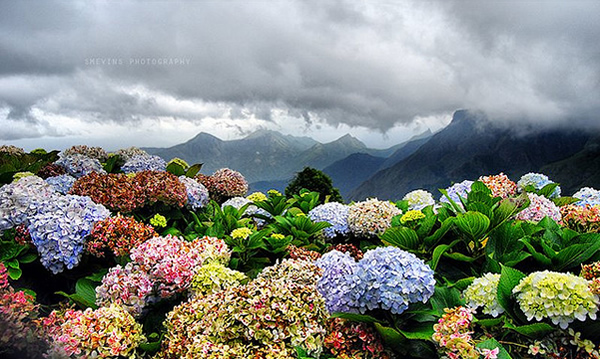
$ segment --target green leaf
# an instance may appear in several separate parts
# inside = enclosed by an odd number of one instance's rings
[[[455,221],[455,217],[448,217],[442,222],[441,227],[436,230],[433,234],[427,237],[423,240],[426,246],[430,247],[436,244],[439,240],[445,236],[447,232],[451,229]]]
[[[430,268],[435,271],[436,268],[442,255],[456,244],[460,242],[460,240],[456,240],[449,244],[441,244],[437,246],[436,247],[433,252],[431,261],[429,263]]]
[[[553,259],[553,263],[555,264],[558,271],[579,267],[590,258],[596,254],[600,249],[600,241],[590,243],[574,244],[560,251]]]
[[[37,254],[33,253],[30,252],[18,258],[19,262],[23,264],[25,264],[30,263],[34,261],[38,258]]]
[[[10,267],[7,268],[8,276],[13,280],[17,280],[21,277],[22,273],[22,270],[18,267],[16,268]]]
[[[410,324],[410,331],[404,330],[398,330],[398,332],[402,334],[405,338],[412,340],[431,340],[434,333],[433,322],[426,322],[422,323]]]
[[[425,215],[425,218],[421,219],[418,228],[415,230],[419,238],[423,238],[429,234],[437,222],[438,218],[437,214],[434,213],[432,206],[428,206],[420,211]]]
[[[197,164],[195,164],[189,167],[186,173],[185,174],[186,177],[194,178],[199,172],[202,167],[203,164],[201,163]]]
[[[504,308],[507,313],[514,317],[516,314],[512,307],[516,303],[512,297],[512,291],[515,286],[517,286],[520,281],[525,278],[525,274],[516,269],[506,266],[502,266],[501,274],[497,290],[497,296],[498,302],[502,308]]]
[[[533,246],[529,241],[529,238],[526,237],[519,240],[520,241],[524,244],[534,259],[538,262],[545,266],[549,266],[553,265],[551,259],[546,256],[545,255],[538,252],[536,250]]]
[[[419,243],[419,239],[416,232],[412,229],[405,227],[389,227],[381,236],[380,234],[380,239],[386,244],[395,246],[407,250],[414,250],[418,248]]]
[[[166,166],[166,171],[175,175],[179,177],[180,176],[185,175],[186,171],[186,170],[181,164],[174,162],[172,162]]]
[[[559,185],[558,183],[550,183],[546,185],[538,191],[538,194],[543,196],[547,198],[551,198],[550,197]]]
[[[504,322],[504,320],[501,316],[500,318],[483,319],[479,319],[475,321],[478,325],[486,328],[490,328],[498,325]]]
[[[469,212],[458,214],[456,218],[455,223],[460,230],[464,233],[468,235],[472,240],[477,241],[481,239],[488,229],[490,225],[490,219],[482,213],[469,211]]]
[[[525,196],[521,196],[517,198],[506,198],[500,201],[494,209],[491,217],[492,221],[491,225],[493,229],[498,226],[528,206],[529,202],[529,198]]]
[[[375,328],[382,338],[387,345],[396,350],[401,350],[404,344],[407,340],[404,335],[399,332],[393,328],[385,326],[379,323],[375,322],[374,324]]]
[[[77,280],[76,284],[75,293],[72,295],[66,295],[71,299],[81,306],[85,308],[89,307],[94,309],[98,307],[95,305],[96,297],[95,286],[94,282],[85,278]]]
[[[476,347],[482,349],[488,349],[492,350],[498,347],[499,351],[499,352],[497,356],[497,359],[512,359],[511,357],[504,347],[497,340],[493,338],[490,338],[477,344]]]
[[[516,326],[510,322],[506,322],[504,327],[514,331],[522,335],[532,338],[536,339],[540,339],[553,332],[556,331],[556,327],[546,323],[536,323],[519,326]]]
[[[443,256],[454,260],[464,262],[471,263],[477,260],[477,258],[471,257],[466,255],[459,252],[455,252],[451,253],[445,252]]]
[[[433,309],[437,311],[440,316],[444,314],[444,308],[452,308],[460,305],[464,305],[464,300],[461,299],[461,293],[457,288],[453,288],[444,286],[437,286],[436,285],[434,295],[429,299]]]
[[[382,322],[378,319],[372,316],[364,314],[352,313],[339,312],[335,312],[330,315],[331,318],[339,318],[346,319],[352,321],[366,323],[380,323]]]

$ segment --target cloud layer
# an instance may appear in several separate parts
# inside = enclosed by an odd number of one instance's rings
[[[596,21],[600,3],[593,1],[490,1],[367,2],[351,1],[118,1],[46,1],[34,3],[0,0],[0,126],[10,129],[0,133],[0,140],[81,134],[85,126],[138,126],[167,121],[182,121],[198,128],[220,126],[242,134],[257,127],[278,127],[285,132],[290,123],[301,122],[305,128],[363,128],[382,132],[413,125],[418,117],[445,117],[460,107],[486,111],[491,118],[524,120],[551,123],[576,120],[584,124],[595,124],[600,104],[600,22]]]

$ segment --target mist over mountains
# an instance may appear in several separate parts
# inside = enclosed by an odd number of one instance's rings
[[[439,197],[438,189],[466,179],[474,180],[481,176],[503,172],[515,181],[528,172],[542,172],[560,184],[565,194],[570,194],[584,186],[600,188],[600,134],[578,129],[554,128],[535,129],[514,122],[510,127],[498,125],[478,112],[460,110],[455,112],[451,124],[433,135],[430,131],[387,149],[372,149],[349,134],[329,143],[321,143],[307,137],[298,137],[267,130],[259,130],[242,139],[225,141],[206,133],[201,133],[184,143],[168,148],[144,148],[149,153],[158,155],[167,160],[177,156],[191,163],[204,163],[202,172],[209,174],[220,168],[227,167],[240,171],[247,178],[252,191],[265,191],[272,188],[282,191],[292,177],[306,166],[317,168],[329,175],[346,200],[360,200],[370,197],[394,200],[400,199],[408,192],[415,189],[425,189]]]

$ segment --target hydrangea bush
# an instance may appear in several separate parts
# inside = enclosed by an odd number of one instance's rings
[[[497,197],[506,198],[515,194],[517,189],[517,184],[508,178],[504,173],[497,174],[499,175],[483,176],[478,179],[487,186],[491,190],[492,196]]]
[[[407,201],[409,210],[421,210],[425,207],[436,204],[432,194],[427,191],[418,189],[420,190],[415,190],[408,193],[403,197],[403,200]]]
[[[376,199],[369,199],[365,201],[355,203],[349,206],[348,215],[348,227],[353,234],[359,237],[373,237],[383,233],[386,229],[390,227],[393,216],[402,214],[402,211],[389,201],[383,201]]]
[[[328,238],[333,238],[337,235],[344,235],[348,234],[350,230],[348,224],[349,206],[336,202],[329,202],[317,206],[308,212],[308,217],[314,222],[327,222],[331,224],[331,226],[323,229],[323,234]]]
[[[166,171],[166,162],[162,158],[158,156],[148,155],[134,155],[129,158],[121,168],[122,171],[126,173],[135,173],[145,171]]]
[[[523,221],[527,221],[538,222],[544,218],[549,217],[558,223],[561,219],[561,213],[559,207],[555,205],[552,201],[547,198],[543,196],[538,195],[534,193],[526,193],[530,201],[529,206],[517,214],[516,218]]]
[[[100,161],[94,158],[91,158],[81,154],[77,153],[63,156],[54,163],[61,166],[65,169],[67,173],[77,178],[87,175],[93,172],[100,173],[106,173],[101,164]]]
[[[497,293],[498,284],[500,279],[500,275],[493,273],[487,273],[481,277],[474,279],[473,283],[466,288],[463,292],[463,296],[466,302],[467,306],[473,310],[476,310],[481,307],[483,314],[487,314],[493,317],[497,317],[505,311],[498,302],[496,293]]]
[[[322,352],[325,333],[324,323],[327,314],[322,297],[315,290],[319,269],[309,262],[303,261],[286,260],[273,267],[268,267],[254,280],[245,285],[233,287],[207,296],[197,296],[177,307],[168,314],[165,325],[168,330],[157,358],[293,358],[297,346],[304,348],[310,354],[317,356]]]
[[[379,247],[366,252],[361,260],[357,262],[348,254],[337,251],[329,251],[314,263],[323,270],[323,274],[316,287],[326,300],[327,307],[330,311],[353,312],[364,313],[369,310],[380,309],[387,310],[394,314],[400,314],[406,310],[411,303],[421,302],[425,303],[434,293],[435,280],[431,268],[413,254],[402,250],[396,247]]]
[[[556,183],[549,179],[546,175],[538,173],[534,173],[530,172],[522,176],[517,183],[517,188],[519,192],[523,192],[527,186],[532,186],[536,190],[541,190],[545,185]],[[554,191],[550,194],[549,198],[555,198],[560,196],[561,190],[559,186],[557,186]]]
[[[474,182],[470,180],[465,180],[461,182],[456,183],[449,187],[445,189],[445,190],[452,201],[462,206],[462,201],[461,203],[460,198],[466,198],[469,192],[471,191],[471,187]],[[440,202],[449,203],[449,199],[443,194],[440,198]]]
[[[595,320],[600,302],[598,296],[591,292],[588,281],[583,278],[567,273],[543,271],[541,272],[533,272],[523,279],[513,290],[521,309],[530,321],[534,319],[538,321],[545,319],[550,319],[552,323],[566,329],[570,323],[576,319],[583,321],[588,317]]]
[[[28,229],[33,243],[36,247],[39,254],[41,263],[54,274],[61,272],[65,269],[71,269],[78,265],[85,248],[86,237],[90,234],[95,223],[110,216],[110,211],[103,206],[95,203],[88,197],[69,195],[64,196],[58,195],[49,198],[40,205],[40,209],[31,219]]]

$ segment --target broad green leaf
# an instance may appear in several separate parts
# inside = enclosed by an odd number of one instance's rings
[[[421,219],[418,228],[415,230],[419,238],[423,238],[429,234],[437,222],[438,218],[434,212],[432,206],[428,206],[420,211],[425,215],[425,218]]]
[[[464,300],[461,299],[461,295],[460,291],[456,288],[452,288],[445,286],[437,286],[436,285],[434,295],[429,299],[433,309],[437,311],[440,316],[444,314],[444,308],[452,308],[460,305],[464,305]]]
[[[490,225],[490,221],[488,217],[478,212],[467,212],[462,214],[457,215],[455,222],[456,226],[464,233],[468,235],[473,241],[478,241],[483,238]]]
[[[520,281],[525,278],[525,274],[516,269],[506,266],[502,266],[501,274],[497,290],[497,296],[498,302],[502,308],[504,308],[506,312],[513,316],[517,316],[516,315],[513,309],[514,300],[512,297],[512,291],[515,286],[517,286]]]
[[[553,263],[555,264],[558,271],[579,267],[590,258],[596,254],[600,249],[600,241],[589,243],[572,245],[560,251],[553,259]]]
[[[493,229],[498,226],[528,206],[530,200],[525,196],[521,196],[517,198],[506,198],[500,201],[493,211],[491,219],[491,225]]]
[[[515,325],[507,321],[504,326],[504,327],[514,331],[522,335],[532,338],[536,339],[540,339],[553,332],[556,331],[556,327],[546,323],[536,323],[519,326],[515,326]]]
[[[201,163],[197,164],[195,164],[189,167],[185,173],[186,177],[192,178],[196,176],[199,172],[202,167],[203,164]]]
[[[451,229],[455,221],[455,217],[449,217],[442,222],[441,227],[436,230],[433,234],[427,237],[423,240],[426,246],[430,247],[436,244],[439,240],[445,236],[447,232]]]
[[[89,307],[92,308],[97,308],[95,303],[96,299],[96,294],[95,290],[96,284],[91,280],[85,278],[81,278],[76,282],[75,293],[72,295],[66,295],[71,299],[81,306],[85,308]]]
[[[13,280],[17,280],[21,277],[22,273],[22,271],[19,267],[15,268],[11,267],[8,267],[7,270],[8,276]]]
[[[379,323],[375,322],[374,324],[375,328],[382,338],[387,345],[396,350],[402,350],[407,340],[404,335],[399,332],[393,328],[385,326]]]
[[[550,183],[546,185],[538,191],[538,194],[543,196],[547,198],[551,198],[550,197],[559,185],[558,183]]]
[[[419,239],[416,232],[412,229],[405,227],[389,227],[381,236],[380,234],[380,239],[386,244],[396,246],[406,250],[414,250],[418,248],[419,243]]]
[[[38,258],[37,254],[33,253],[27,253],[18,259],[20,263],[25,264],[30,263],[34,261]]]
[[[398,330],[398,332],[408,339],[413,340],[431,340],[434,333],[433,326],[434,322],[426,322],[422,323],[418,323],[410,325],[410,330]]]
[[[529,238],[526,237],[519,240],[526,246],[526,247],[535,260],[545,266],[549,266],[552,265],[552,260],[543,254],[538,252],[537,251],[529,241]]]
[[[433,252],[431,261],[429,263],[430,268],[435,271],[441,257],[447,250],[451,248],[451,245],[443,244],[437,246],[436,247]],[[458,239],[452,243],[454,244],[458,243]]]
[[[496,326],[504,322],[504,320],[501,316],[500,318],[483,319],[479,319],[475,321],[478,325],[484,327],[488,328]]]
[[[180,176],[185,175],[186,171],[186,170],[181,164],[175,162],[169,163],[166,168],[166,171],[175,175],[179,177]]]
[[[477,258],[471,257],[466,255],[459,252],[455,252],[451,253],[445,252],[443,256],[454,260],[464,262],[471,263],[477,260]]]
[[[561,207],[566,205],[575,203],[580,201],[581,200],[579,198],[571,197],[564,196],[566,197],[560,197],[552,199],[553,200],[551,201],[559,207]]]

